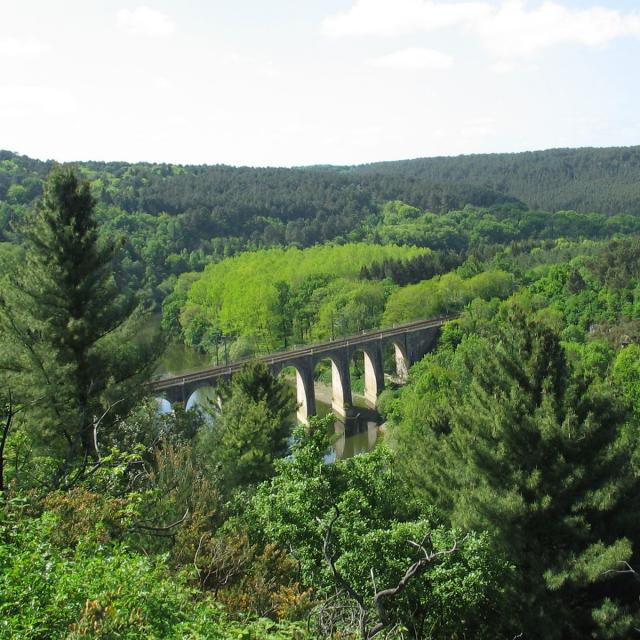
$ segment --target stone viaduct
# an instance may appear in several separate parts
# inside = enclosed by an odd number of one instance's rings
[[[349,370],[351,360],[358,351],[364,355],[365,400],[374,407],[378,395],[384,387],[384,373],[383,354],[388,345],[392,345],[395,353],[396,378],[402,381],[406,378],[408,368],[435,347],[440,329],[444,323],[454,318],[451,316],[413,322],[382,330],[367,331],[357,335],[328,342],[277,353],[256,358],[266,364],[274,375],[278,375],[286,366],[295,368],[298,406],[298,419],[305,424],[316,412],[316,403],[314,387],[314,371],[318,362],[325,359],[330,360],[332,373],[332,411],[342,417],[348,417],[352,409],[352,394]],[[243,360],[231,364],[156,380],[152,386],[154,392],[172,403],[181,401],[186,405],[192,394],[200,388],[214,386],[218,380],[229,378],[250,360]]]

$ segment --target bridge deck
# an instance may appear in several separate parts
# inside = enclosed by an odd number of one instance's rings
[[[238,372],[245,363],[257,360],[269,364],[277,364],[294,360],[299,357],[327,353],[339,348],[368,343],[377,339],[382,339],[401,335],[415,330],[439,327],[458,316],[452,315],[433,319],[416,321],[381,330],[380,329],[367,331],[360,334],[323,343],[315,344],[308,347],[302,347],[257,357],[242,359],[232,363],[160,379],[152,384],[154,391],[161,391],[178,385],[192,383]]]

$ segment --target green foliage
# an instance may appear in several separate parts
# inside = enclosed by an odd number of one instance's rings
[[[229,491],[239,487],[251,486],[273,475],[275,461],[288,452],[288,439],[292,426],[292,415],[297,407],[293,391],[285,382],[272,376],[264,363],[254,362],[246,365],[233,377],[229,389],[222,391],[221,408],[215,413],[215,424],[209,428],[201,430],[198,442],[199,455],[213,466],[218,465],[223,486]]]
[[[438,526],[429,512],[420,510],[409,498],[393,469],[393,454],[382,445],[369,454],[330,464],[323,462],[328,443],[326,432],[329,418],[322,420],[313,420],[308,431],[300,428],[296,431],[292,457],[277,464],[278,473],[270,482],[261,486],[253,502],[253,508],[267,539],[292,549],[299,562],[303,582],[316,588],[319,594],[328,597],[341,583],[335,578],[323,556],[323,548],[331,525],[331,535],[327,542],[335,559],[336,568],[347,582],[372,606],[370,597],[373,579],[377,589],[395,586],[408,568],[422,554],[409,543],[425,540],[430,548],[443,550],[462,538],[460,531],[447,531]],[[391,618],[412,630],[411,637],[464,637],[467,633],[479,638],[493,637],[502,590],[500,585],[508,570],[506,564],[492,552],[486,536],[471,534],[457,552],[444,556],[423,575],[415,579],[389,606]]]
[[[515,290],[515,283],[512,275],[502,271],[487,271],[465,280],[453,272],[449,274],[404,287],[392,293],[388,300],[382,322],[387,326],[412,320],[450,314],[460,311],[467,303],[477,298],[488,300],[495,298],[506,298]]]
[[[361,175],[401,176],[412,179],[416,182],[445,180],[452,183],[482,186],[487,186],[520,199],[532,208],[542,208],[552,211],[574,209],[582,213],[595,211],[612,214],[625,213],[636,215],[640,212],[640,193],[638,189],[640,170],[640,147],[615,147],[607,148],[557,149],[522,153],[482,154],[453,157],[444,157],[377,163],[352,168],[351,172]],[[622,224],[618,220],[611,218],[611,225]]]
[[[360,282],[343,279],[336,279],[322,291],[324,299],[319,306],[315,323],[311,328],[309,332],[310,337],[318,341],[335,339],[340,336],[354,335],[364,330],[376,328],[380,323],[387,299],[394,288],[389,282]]]
[[[631,281],[637,281],[640,277],[640,239],[636,236],[627,238],[617,239],[609,243],[605,250],[591,261],[592,269],[600,281],[605,285],[614,288],[623,288],[628,286]]]
[[[206,265],[247,250],[278,246],[308,247],[319,243],[369,240],[378,243],[414,244],[461,253],[492,245],[561,237],[605,238],[618,234],[638,233],[638,220],[630,215],[597,215],[602,214],[637,213],[637,150],[592,150],[541,152],[536,154],[423,160],[348,168],[266,169],[114,163],[80,163],[77,169],[90,183],[103,236],[123,242],[123,255],[115,272],[120,286],[131,291],[146,288],[160,304],[168,283],[181,273],[202,270]],[[43,182],[54,164],[0,151],[0,241],[12,238],[10,226],[23,219],[34,201],[41,195]],[[529,211],[519,198],[533,209],[541,207],[557,213]],[[418,281],[401,275],[398,285]],[[437,275],[430,271],[420,279]],[[381,213],[380,206],[391,201]]]
[[[176,280],[171,293],[163,302],[162,307],[162,328],[165,333],[176,336],[180,334],[180,311],[186,302],[188,291],[193,282],[198,279],[198,275],[194,273],[184,273]],[[197,347],[197,344],[192,345]]]
[[[224,334],[253,338],[259,350],[272,350],[283,347],[288,337],[301,341],[310,336],[322,338],[340,335],[356,330],[376,326],[390,290],[387,283],[359,281],[358,277],[362,267],[381,257],[412,257],[422,252],[413,248],[383,247],[361,244],[316,247],[302,251],[295,249],[250,252],[209,266],[189,290],[181,321],[186,336],[206,323],[211,331],[218,326]]]
[[[150,557],[136,553],[120,543],[103,545],[91,535],[82,538],[73,550],[60,549],[50,542],[60,519],[52,514],[47,513],[35,520],[1,523],[0,528],[3,543],[0,547],[0,638],[10,640],[106,638],[141,639],[225,638],[279,640],[300,640],[308,636],[294,625],[276,624],[269,620],[253,620],[231,621],[220,604],[209,598],[200,599],[187,584],[185,575],[170,574],[165,556]]]
[[[618,251],[625,253],[617,240],[600,246],[592,255],[575,257],[568,262],[552,266],[532,283],[528,289],[533,311],[537,312],[539,317],[562,333],[563,338],[572,341],[584,342],[587,337],[599,338],[618,348],[637,334],[637,321],[640,317],[640,293],[638,277],[631,267],[621,267],[617,260]],[[637,257],[627,254],[626,259],[630,265],[635,263]]]
[[[137,390],[147,377],[152,351],[150,344],[130,341],[138,328],[133,314],[135,301],[120,295],[110,273],[115,246],[99,242],[92,198],[87,184],[80,183],[71,169],[55,169],[48,179],[42,201],[23,228],[27,262],[14,272],[0,305],[0,334],[4,342],[1,356],[4,369],[8,372],[5,382],[24,405],[33,436],[67,465],[79,459],[99,456],[94,432],[99,428],[107,432],[117,416],[126,412],[140,395]]]
[[[433,211],[462,206],[467,203],[486,205],[514,200],[484,188],[405,179],[401,177],[351,176],[334,169],[265,169],[113,163],[90,163],[78,164],[78,170],[91,184],[91,194],[96,200],[102,235],[111,239],[118,238],[123,242],[124,254],[117,271],[119,285],[132,291],[146,287],[159,304],[163,295],[164,282],[184,272],[200,270],[206,265],[245,250],[277,246],[307,247],[318,243],[362,239],[362,223],[377,216],[379,203],[400,197]],[[34,200],[41,195],[43,182],[54,163],[38,161],[0,150],[0,240],[10,239],[10,225],[24,217]]]
[[[486,208],[467,206],[460,210],[452,210],[436,215],[429,211],[421,211],[400,201],[390,201],[383,206],[381,218],[372,225],[366,227],[366,236],[378,242],[427,247],[438,251],[463,253],[477,251],[489,246],[558,238],[609,238],[617,232],[638,233],[640,225],[636,217],[624,216],[624,228],[616,225],[613,218],[600,214],[588,214],[571,211],[561,211],[554,213],[528,210],[519,206]]]
[[[637,237],[607,238],[640,231],[637,217],[589,212],[637,211],[637,149],[446,159],[342,169],[269,170],[90,163],[78,167],[89,187],[64,169],[54,171],[37,214],[30,212],[50,165],[0,151],[0,276],[2,283],[1,383],[15,392],[20,410],[5,446],[7,489],[0,499],[0,638],[307,638],[289,619],[304,620],[317,637],[354,637],[358,632],[344,582],[361,596],[369,629],[379,615],[372,603],[372,590],[396,585],[409,566],[428,552],[460,547],[434,560],[385,606],[396,637],[487,638],[504,637],[627,638],[640,623],[633,579],[613,571],[625,560],[637,568],[640,374],[640,251]],[[290,458],[288,440],[295,403],[291,390],[256,364],[236,376],[208,418],[176,406],[173,415],[157,416],[153,403],[137,404],[142,353],[128,347],[138,323],[127,319],[135,292],[163,303],[162,330],[219,362],[222,353],[235,358],[414,319],[464,310],[442,330],[439,350],[411,368],[408,387],[385,391],[378,402],[389,423],[389,448],[330,465],[326,461],[328,424],[314,421],[309,432],[297,430]],[[73,477],[74,488],[24,500],[19,487],[40,488],[60,471],[60,459],[69,455],[63,429],[81,443],[71,456],[96,455],[86,438],[97,429],[102,460],[84,480]],[[486,184],[557,212],[531,211],[514,199],[483,188]],[[482,187],[437,183],[462,178]],[[361,383],[359,362],[352,369],[354,389]],[[332,572],[323,552],[325,545],[338,574]],[[11,230],[26,223],[22,240]],[[336,245],[304,248],[331,239]]]
[[[622,388],[624,395],[630,402],[635,412],[640,414],[640,345],[633,344],[626,347],[617,354],[613,367],[613,378]]]
[[[625,439],[623,406],[606,389],[572,372],[556,333],[514,312],[487,338],[464,338],[454,354],[444,352],[427,360],[413,375],[410,386],[395,405],[394,436],[400,445],[399,470],[424,499],[435,504],[454,526],[487,530],[517,568],[511,620],[514,633],[522,631],[533,637],[609,637],[595,622],[605,597],[616,606],[617,624],[629,618],[634,597],[608,570],[615,570],[617,561],[634,561],[637,541],[638,481],[632,465],[634,447]]]
[[[387,258],[362,268],[360,274],[360,278],[372,280],[388,279],[399,285],[413,284],[450,271],[461,264],[462,258],[454,252],[442,253],[430,251],[405,260]]]

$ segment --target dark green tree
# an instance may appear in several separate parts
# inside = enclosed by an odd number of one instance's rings
[[[109,430],[117,418],[125,414],[143,390],[143,385],[150,371],[158,336],[150,336],[146,344],[136,339],[142,312],[134,298],[119,293],[113,277],[116,244],[100,240],[88,183],[80,181],[71,168],[56,167],[51,171],[37,208],[20,229],[26,254],[25,262],[9,276],[0,305],[1,365],[10,385],[28,409],[25,414],[34,441],[46,455],[52,455],[63,463],[58,468],[58,480],[79,462],[82,469],[88,461],[99,459],[98,441],[101,433]]]
[[[199,448],[202,453],[220,466],[223,483],[227,490],[256,484],[274,475],[274,461],[285,456],[288,450],[288,439],[293,425],[296,403],[292,388],[283,381],[274,377],[263,363],[254,362],[246,365],[233,378],[231,384],[221,392],[221,407],[215,419],[215,426],[201,433]]]
[[[288,344],[288,339],[291,335],[293,330],[293,311],[291,303],[292,294],[290,285],[287,282],[279,281],[274,284],[277,294],[275,309],[275,314],[278,319],[276,329],[278,340],[281,344],[285,350]]]
[[[513,585],[513,607],[509,614],[516,632],[522,632],[526,638],[628,638],[636,621],[630,611],[637,611],[638,590],[616,573],[617,562],[634,562],[640,528],[638,479],[632,468],[632,449],[624,435],[625,411],[608,390],[590,383],[570,369],[558,336],[544,325],[527,320],[519,311],[512,312],[491,340],[485,340],[483,349],[475,341],[464,366],[466,371],[449,376],[448,419],[424,413],[427,419],[425,441],[429,443],[431,463],[423,467],[422,491],[442,510],[453,526],[490,531],[498,547],[518,569]],[[465,384],[454,385],[456,378]]]

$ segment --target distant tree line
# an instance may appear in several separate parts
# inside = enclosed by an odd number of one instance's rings
[[[375,176],[382,181],[397,175],[416,180],[456,182],[485,187],[520,199],[533,209],[557,210],[575,210],[582,213],[595,212],[613,214],[619,213],[640,214],[640,146],[629,147],[558,149],[520,153],[482,154],[452,157],[423,158],[410,160],[375,163],[342,169],[363,176]]]
[[[317,167],[286,169],[109,162],[80,162],[75,166],[84,179],[89,181],[101,235],[121,240],[124,248],[116,265],[118,285],[132,292],[144,289],[158,304],[172,290],[177,276],[185,272],[202,270],[206,265],[243,251],[278,246],[307,247],[329,241],[340,243],[366,240],[377,244],[412,244],[446,252],[487,255],[487,246],[549,238],[600,238],[637,231],[639,150],[633,149],[576,150],[421,160],[354,167]],[[17,241],[11,229],[25,219],[42,193],[43,180],[54,164],[0,150],[0,241]],[[553,214],[535,209],[568,210]],[[388,201],[406,204],[384,208]]]

